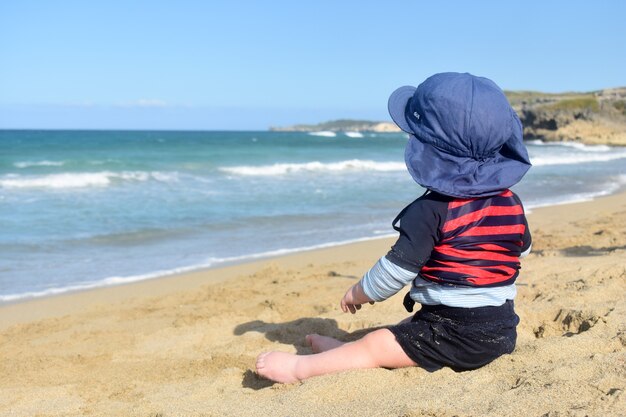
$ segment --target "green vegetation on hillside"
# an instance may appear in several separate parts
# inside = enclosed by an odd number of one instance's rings
[[[555,110],[560,110],[571,111],[588,109],[594,112],[599,112],[599,104],[597,99],[593,96],[589,95],[580,97],[561,100],[546,106],[548,109]]]
[[[621,112],[622,114],[626,116],[626,101],[622,100],[618,100],[620,101],[615,101],[613,104],[614,108]]]
[[[548,101],[557,100],[565,94],[557,93],[546,93],[534,91],[511,91],[505,90],[504,92],[507,98],[512,105],[535,102]]]

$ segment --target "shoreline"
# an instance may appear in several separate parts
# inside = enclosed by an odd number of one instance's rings
[[[310,254],[329,256],[333,250],[350,249],[369,242],[379,247],[383,242],[389,248],[395,240],[395,233],[378,237],[367,237],[341,242],[321,244],[312,247],[298,248],[285,253],[254,254],[248,257],[214,266],[204,267],[191,267],[186,271],[155,275],[149,274],[147,278],[134,279],[128,276],[129,281],[102,285],[96,283],[94,287],[65,290],[58,293],[26,297],[0,302],[0,329],[30,320],[47,317],[46,315],[34,313],[40,308],[35,308],[39,302],[46,304],[42,310],[54,311],[58,314],[69,314],[89,305],[78,300],[82,294],[98,302],[106,302],[109,296],[115,301],[122,301],[128,298],[136,297],[145,285],[156,284],[150,290],[162,295],[176,289],[176,283],[181,284],[181,290],[188,289],[205,284],[213,284],[227,280],[244,271],[257,269],[272,261],[296,262]],[[626,187],[622,186],[613,193],[579,201],[568,201],[547,205],[531,206],[525,210],[530,219],[537,210],[552,210],[563,207],[594,203],[605,199],[616,198],[626,198]],[[73,298],[73,307],[66,306],[63,301],[65,297]],[[7,316],[19,316],[12,319]],[[284,252],[281,250],[273,252]]]
[[[343,241],[323,243],[316,245],[291,249],[282,249],[254,254],[227,258],[218,262],[214,265],[204,266],[192,266],[176,268],[168,271],[157,271],[144,274],[125,277],[109,277],[96,282],[81,284],[72,287],[52,288],[44,291],[16,294],[0,295],[0,307],[26,301],[82,292],[126,285],[153,280],[168,278],[199,272],[235,266],[253,262],[273,259],[294,254],[347,245],[373,240],[394,238],[395,234],[383,234],[385,235],[357,238]],[[4,300],[3,297],[12,297]]]
[[[329,249],[374,240],[393,240],[396,236],[395,232],[378,236],[369,236],[346,240],[290,249],[283,249],[247,255],[237,256],[219,261],[214,265],[187,266],[164,271],[156,271],[138,275],[123,277],[110,277],[94,282],[79,284],[70,287],[52,288],[46,290],[15,294],[0,295],[0,313],[3,307],[49,298],[119,287],[157,280],[172,279],[179,277],[253,263],[266,261],[292,255],[325,249]],[[592,202],[601,199],[626,193],[626,184],[619,184],[615,190],[601,191],[594,195],[578,197],[573,194],[572,199],[554,203],[549,203],[525,206],[526,215],[531,215],[535,210],[540,209]],[[0,314],[0,329],[3,321]],[[3,299],[10,296],[10,299]]]
[[[395,241],[395,237],[384,236],[372,238],[364,238],[357,241],[298,251],[286,254],[270,256],[248,261],[243,261],[228,265],[197,269],[192,271],[159,276],[136,281],[42,296],[22,299],[0,303],[0,330],[9,326],[39,319],[48,318],[51,313],[55,316],[70,314],[78,312],[94,303],[122,302],[126,300],[141,297],[144,290],[149,289],[149,297],[168,294],[172,292],[190,290],[205,285],[217,284],[260,269],[269,263],[278,262],[285,265],[301,265],[309,254],[330,259],[337,258],[338,254],[351,251],[356,248],[370,249],[374,247],[388,247]]]

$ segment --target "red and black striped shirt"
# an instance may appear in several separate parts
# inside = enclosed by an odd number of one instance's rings
[[[400,237],[387,256],[389,260],[402,267],[417,273],[424,279],[442,284],[483,287],[511,285],[515,280],[520,268],[519,255],[530,246],[531,238],[521,202],[513,191],[507,190],[496,196],[470,199],[458,199],[430,192],[416,200],[401,212],[394,222],[394,226],[400,233]],[[399,219],[400,225],[395,225]]]

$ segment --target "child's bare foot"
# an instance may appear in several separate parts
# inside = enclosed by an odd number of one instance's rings
[[[333,349],[340,346],[344,344],[344,343],[336,339],[330,337],[324,336],[317,334],[310,334],[305,337],[306,342],[310,345],[314,353],[318,353]]]
[[[260,354],[257,358],[256,367],[257,374],[273,381],[283,383],[292,383],[297,382],[300,380],[297,376],[297,370],[299,359],[297,355],[289,353],[273,351]]]

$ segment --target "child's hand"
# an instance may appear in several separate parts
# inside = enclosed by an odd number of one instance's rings
[[[351,312],[349,313],[355,314],[357,310],[361,309],[362,304],[368,302],[371,304],[375,303],[368,297],[364,293],[360,282],[359,282],[350,287],[342,299],[340,303],[341,308],[344,313]]]

